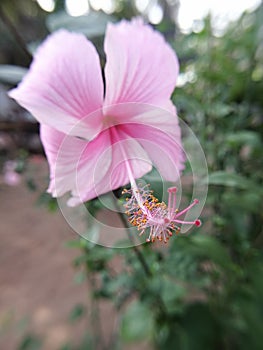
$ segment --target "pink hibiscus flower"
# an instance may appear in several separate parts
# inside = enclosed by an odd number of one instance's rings
[[[101,70],[99,57],[93,45],[84,35],[61,30],[49,36],[38,49],[28,73],[18,87],[10,91],[9,95],[30,112],[40,123],[41,138],[50,167],[50,184],[48,190],[55,197],[61,196],[68,191],[72,194],[68,204],[73,206],[130,183],[137,190],[135,179],[141,177],[152,169],[153,163],[165,180],[175,181],[184,167],[184,158],[181,142],[181,135],[175,108],[169,99],[175,87],[179,69],[178,60],[174,52],[159,33],[138,18],[129,22],[124,20],[117,24],[108,24],[105,37],[104,48],[106,54],[105,77],[105,87]]]

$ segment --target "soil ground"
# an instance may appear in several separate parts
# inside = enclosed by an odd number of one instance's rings
[[[65,243],[69,240],[76,238],[76,234],[68,225],[60,211],[51,214],[45,207],[36,205],[39,194],[45,187],[48,170],[45,158],[39,158],[32,162],[30,171],[37,178],[40,186],[36,192],[29,191],[25,184],[25,177],[18,186],[7,186],[0,178],[0,214],[1,218],[0,227],[0,341],[0,350],[12,350],[18,348],[27,333],[36,336],[44,342],[41,349],[56,350],[69,341],[77,344],[86,330],[90,330],[86,319],[73,323],[69,323],[69,315],[75,305],[81,303],[87,305],[88,301],[88,286],[76,284],[74,277],[76,272],[71,263],[74,257],[78,255],[79,251],[65,247]],[[102,313],[102,324],[104,336],[108,339],[113,331],[116,316],[110,304],[104,302],[101,309]],[[133,347],[127,346],[127,350]],[[144,345],[140,349],[145,349]]]

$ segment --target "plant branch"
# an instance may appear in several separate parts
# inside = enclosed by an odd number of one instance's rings
[[[118,214],[123,224],[126,229],[127,234],[129,239],[132,244],[132,248],[137,256],[137,257],[141,264],[147,276],[151,278],[152,274],[148,265],[145,259],[140,250],[136,245],[134,240],[131,234],[127,228],[127,221],[124,216],[122,212],[120,212],[116,204],[116,209],[118,209]]]
[[[90,303],[90,315],[89,319],[90,323],[90,327],[91,327],[93,332],[93,336],[94,348],[97,349],[105,349],[101,321],[101,317],[99,304],[98,299],[94,298],[94,294],[97,288],[96,273],[90,271],[86,263],[85,266],[86,275],[90,291],[89,293]],[[84,250],[85,254],[89,254],[89,253],[85,248]]]
[[[12,35],[20,48],[31,62],[32,59],[32,56],[27,47],[24,41],[24,40],[11,21],[8,17],[4,12],[0,4],[0,19],[1,19],[3,23]]]

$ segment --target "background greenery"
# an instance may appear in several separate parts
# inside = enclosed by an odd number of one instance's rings
[[[78,349],[121,349],[131,342],[148,341],[151,348],[188,350],[209,349],[262,349],[263,300],[262,209],[262,165],[263,149],[262,144],[263,98],[263,5],[254,12],[244,14],[237,22],[230,24],[224,35],[217,37],[213,34],[211,18],[207,16],[202,30],[197,33],[183,34],[176,30],[176,36],[172,35],[175,25],[166,17],[158,27],[164,34],[175,49],[180,60],[184,85],[174,91],[173,100],[180,116],[195,132],[205,152],[209,170],[209,191],[205,209],[202,219],[205,225],[188,236],[171,239],[166,250],[147,244],[135,249],[109,249],[94,245],[82,239],[72,241],[67,245],[80,250],[80,256],[73,262],[77,269],[84,266],[85,274],[81,268],[78,275],[79,281],[92,280],[94,305],[104,298],[111,300],[120,316],[120,327],[108,345],[100,338],[96,323],[92,334],[84,334]],[[2,50],[0,57],[0,79],[6,88],[19,81],[24,72],[18,67],[4,65],[11,64],[27,67],[30,61],[30,54],[45,35],[61,26],[83,32],[95,43],[101,55],[102,65],[105,59],[102,50],[103,35],[107,21],[133,17],[136,12],[128,1],[119,1],[120,8],[110,19],[106,14],[99,12],[75,19],[63,13],[63,2],[57,2],[56,11],[47,17],[32,1],[1,1],[1,24],[4,35],[0,37]],[[10,31],[10,26],[3,24],[3,13],[18,27],[25,28],[21,33],[21,43]],[[20,349],[41,348],[41,343],[33,337],[24,339]],[[76,305],[72,312],[72,320],[87,316],[84,305]],[[110,264],[117,257],[121,261],[119,273],[113,273]],[[36,30],[32,36],[32,30],[27,31],[24,19],[30,17],[31,24]],[[95,200],[87,204],[92,211],[100,210],[99,202]],[[41,200],[54,209],[54,203],[45,195]],[[70,344],[65,344],[62,350],[73,349]],[[10,156],[7,150],[1,157],[6,158]]]

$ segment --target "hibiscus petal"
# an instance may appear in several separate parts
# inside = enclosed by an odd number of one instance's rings
[[[139,124],[123,124],[121,127],[127,134],[138,141],[147,153],[150,158],[163,178],[168,181],[176,181],[180,176],[181,172],[184,168],[184,162],[185,160],[180,137],[180,129],[178,125],[174,127],[174,135],[170,133],[166,132],[159,128],[147,125]],[[175,133],[177,137],[174,137]]]
[[[85,194],[82,190],[81,179],[76,180],[79,185],[77,191],[72,192],[73,197],[69,200],[68,204],[74,206],[120,187],[129,184],[131,180],[128,173],[127,167],[129,167],[131,173],[134,178],[139,178],[151,171],[152,167],[151,162],[147,154],[137,141],[131,138],[120,129],[118,127],[112,128],[108,131],[112,142],[111,146],[104,149],[96,159],[96,164],[94,165],[92,170],[93,184]],[[101,171],[104,167],[105,162],[107,159],[111,159],[111,163],[104,177],[101,176]],[[115,130],[113,134],[113,129]],[[115,132],[116,138],[114,135]]]
[[[161,34],[154,30],[148,25],[143,24],[142,19],[137,18],[129,22],[124,20],[117,24],[109,24],[107,28],[104,45],[107,59],[105,70],[106,84],[106,90],[105,105],[126,102],[139,102],[152,104],[158,106],[166,106],[173,90],[174,90],[179,69],[179,64],[175,53],[165,41]]]
[[[37,51],[28,73],[18,87],[9,92],[9,96],[13,98],[22,106],[34,115],[37,120],[41,123],[47,124],[65,133],[69,133],[74,126],[74,135],[87,138],[93,138],[100,129],[101,125],[101,110],[97,111],[102,106],[103,96],[103,84],[99,58],[97,53],[92,43],[87,40],[84,35],[68,32],[64,30],[60,30],[47,38]],[[84,122],[78,123],[83,117],[86,117]]]
[[[71,192],[72,198],[67,202],[71,206],[75,206],[98,196],[128,184],[130,181],[127,170],[127,163],[129,164],[132,174],[135,178],[139,178],[151,170],[151,162],[146,153],[137,141],[132,139],[119,129],[117,135],[118,139],[114,138],[109,129],[104,130],[100,135],[90,142],[66,135],[46,125],[41,125],[40,133],[50,167],[50,183],[48,191],[55,197],[61,196],[67,192]]]
[[[171,113],[164,109],[145,104],[135,103],[125,103],[109,107],[112,118],[125,133],[138,140],[144,148],[164,178],[169,181],[176,181],[184,167],[185,158],[181,140],[181,132],[175,108],[170,101],[169,109],[173,112]]]
[[[101,167],[97,175],[97,180],[93,176],[97,161],[103,151],[110,148],[111,143],[108,131],[103,132],[95,139],[90,142],[66,135],[46,125],[42,124],[40,129],[41,139],[46,153],[50,168],[50,185],[48,191],[55,197],[61,196],[67,192],[75,193],[78,190],[82,195],[92,189],[94,185],[94,181],[100,181],[106,174],[111,163],[111,155],[108,154],[108,157],[103,159],[104,162],[100,164]]]

